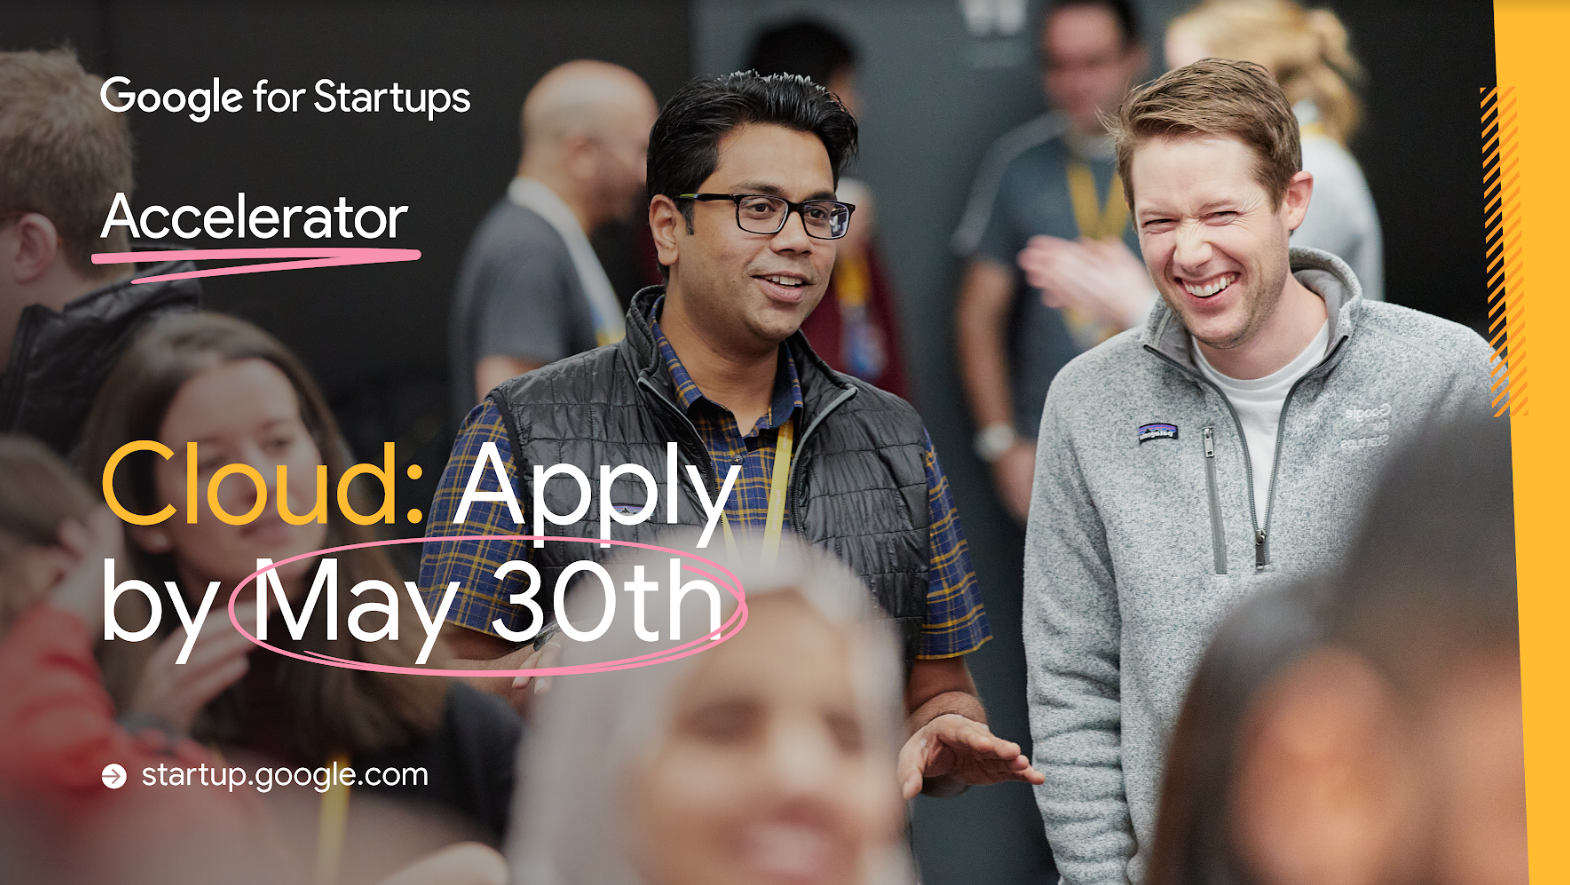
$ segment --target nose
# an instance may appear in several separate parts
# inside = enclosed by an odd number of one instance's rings
[[[784,227],[773,238],[771,245],[774,251],[802,253],[809,252],[814,248],[814,239],[807,235],[805,217],[798,211],[788,209]]]
[[[832,735],[820,723],[779,723],[771,731],[765,763],[769,780],[782,796],[815,796],[823,799],[831,795],[836,768],[837,754]]]
[[[259,442],[252,440],[246,442],[239,452],[239,461],[253,468],[261,478],[261,488],[268,502],[280,500],[280,495],[288,496],[289,489],[280,486],[277,467],[281,462],[267,453]],[[252,483],[243,483],[246,498],[242,502],[248,507],[254,505],[256,494],[256,486]],[[308,473],[300,479],[308,482],[310,478]],[[291,476],[290,485],[296,481]]]
[[[1173,262],[1179,270],[1197,270],[1210,260],[1212,252],[1204,225],[1193,221],[1185,221],[1178,225],[1175,235]]]

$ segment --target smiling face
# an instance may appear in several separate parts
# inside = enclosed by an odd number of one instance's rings
[[[289,512],[304,515],[316,504],[315,470],[322,461],[317,445],[302,420],[297,396],[286,374],[262,358],[218,363],[188,379],[172,400],[160,428],[159,440],[175,452],[173,459],[155,461],[154,482],[160,506],[171,503],[182,509],[188,497],[187,442],[198,443],[197,483],[198,521],[192,525],[179,515],[158,525],[134,528],[133,535],[138,545],[152,553],[173,553],[186,592],[201,594],[210,580],[221,580],[226,590],[255,570],[258,557],[278,560],[325,547],[327,525],[313,522],[298,527],[284,522],[278,513],[277,467],[287,466]],[[218,519],[208,506],[209,487],[217,470],[232,462],[253,467],[266,483],[268,502],[256,518],[243,525],[230,525]],[[220,481],[216,497],[220,506],[231,516],[242,516],[252,509],[256,499],[255,485],[245,475],[231,474]],[[312,564],[308,559],[279,568],[280,579],[287,581],[304,574]]]
[[[629,783],[628,806],[636,866],[652,885],[831,885],[861,882],[876,852],[890,847],[900,818],[892,752],[880,752],[878,740],[866,733],[853,678],[852,648],[845,636],[792,592],[762,597],[752,605],[746,630],[711,652],[679,688],[671,721],[642,765],[634,767]]]
[[[770,351],[796,331],[825,295],[836,253],[834,241],[808,237],[800,213],[791,212],[782,231],[772,235],[745,232],[737,226],[735,203],[727,201],[691,202],[692,226],[690,234],[668,197],[658,196],[650,213],[660,263],[670,268],[666,309],[678,311],[720,350],[746,354]],[[718,142],[718,166],[696,191],[722,194],[751,193],[781,196],[792,202],[834,198],[834,177],[827,150],[816,135],[771,124],[748,124],[733,129]]]
[[[1189,135],[1145,140],[1135,148],[1130,166],[1141,252],[1164,300],[1201,344],[1220,351],[1252,346],[1275,333],[1273,323],[1289,277],[1288,237],[1302,221],[1307,208],[1312,179],[1302,171],[1293,178],[1282,201],[1275,203],[1257,177],[1258,156],[1247,144],[1233,136]]]

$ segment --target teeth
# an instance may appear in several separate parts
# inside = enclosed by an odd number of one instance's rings
[[[1188,293],[1196,297],[1210,297],[1235,282],[1236,274],[1226,274],[1207,286],[1196,286],[1184,283],[1183,287]]]
[[[743,839],[744,851],[750,866],[761,871],[771,872],[782,877],[797,878],[820,878],[832,864],[836,847],[833,840],[818,828],[799,825],[775,823],[752,827]]]
[[[802,280],[776,275],[764,277],[767,281],[790,287],[798,287],[804,284]]]

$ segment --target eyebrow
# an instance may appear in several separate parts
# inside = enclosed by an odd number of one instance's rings
[[[1239,207],[1240,201],[1234,198],[1225,198],[1206,202],[1198,207],[1197,214],[1203,215],[1222,209],[1230,211],[1241,211]],[[1139,210],[1135,216],[1142,220],[1148,220],[1152,218],[1169,218],[1182,215],[1180,211],[1167,209],[1163,207],[1152,207]]]
[[[279,417],[268,420],[264,423],[253,428],[253,432],[267,432],[281,425],[288,425],[297,420],[289,417]],[[220,443],[224,437],[220,435],[215,435],[185,441],[194,442],[201,446],[208,446]],[[180,455],[184,454],[183,444],[180,448]]]
[[[759,181],[744,181],[733,186],[732,193],[755,193],[782,197],[788,199],[784,191],[776,185]],[[820,190],[807,197],[806,200],[837,200],[836,194],[831,190]]]
[[[1201,205],[1199,210],[1203,213],[1208,213],[1223,208],[1231,210],[1236,210],[1239,205],[1239,200],[1232,198],[1225,198],[1218,200],[1214,200]]]

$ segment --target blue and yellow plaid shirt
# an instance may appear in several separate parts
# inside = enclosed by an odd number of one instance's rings
[[[652,333],[685,411],[701,437],[721,480],[733,465],[741,468],[724,510],[733,531],[761,534],[765,523],[778,430],[803,407],[799,375],[788,348],[782,346],[770,408],[744,436],[730,410],[704,397],[688,374],[655,321]],[[930,515],[930,559],[928,596],[919,657],[927,660],[952,657],[973,651],[992,637],[950,487],[928,436],[925,459]],[[511,629],[522,629],[527,611],[506,601],[511,594],[522,591],[522,580],[516,573],[498,581],[494,572],[508,560],[527,560],[528,541],[499,540],[426,543],[420,578],[430,608],[437,590],[456,580],[459,589],[447,619],[468,628],[496,635],[490,623],[498,618]],[[435,494],[428,524],[433,534],[496,535],[528,534],[527,527],[515,523],[507,504],[497,501],[473,501],[461,527],[452,524],[470,475],[486,443],[494,443],[516,497],[523,502],[511,454],[511,441],[497,404],[488,399],[469,412]],[[484,471],[477,492],[498,492],[494,471]]]

